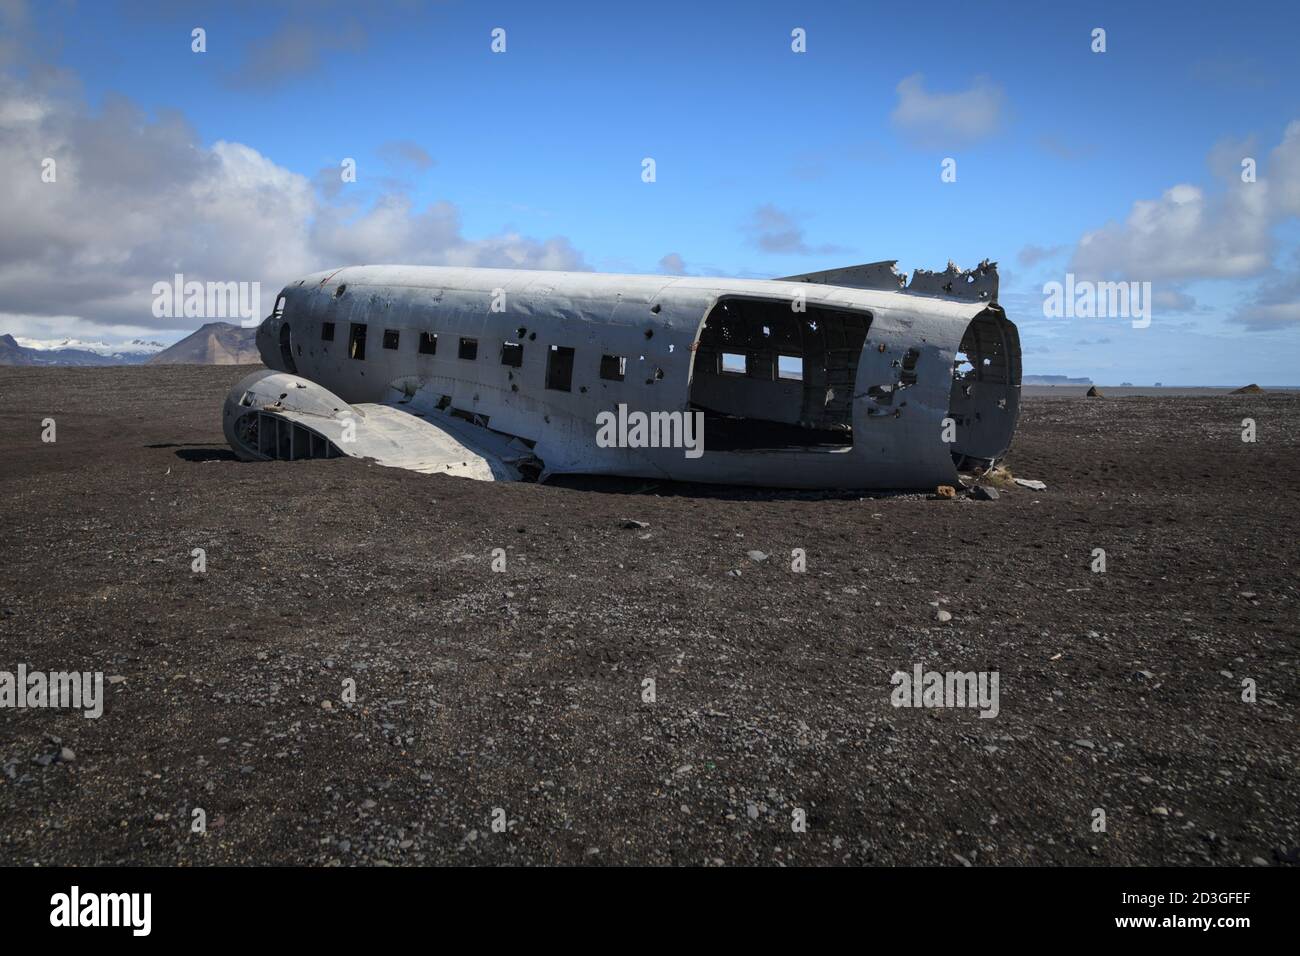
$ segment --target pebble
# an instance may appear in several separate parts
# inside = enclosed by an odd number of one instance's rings
[[[952,614],[943,608],[937,608],[935,612],[935,620],[941,623],[945,623],[952,620]]]

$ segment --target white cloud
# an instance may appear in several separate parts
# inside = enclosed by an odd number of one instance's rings
[[[423,172],[433,167],[436,163],[427,150],[417,143],[411,140],[395,140],[382,143],[376,152],[379,157],[394,166],[406,166]]]
[[[1043,247],[1032,244],[1027,244],[1018,252],[1017,259],[1022,266],[1029,268],[1041,262],[1052,258],[1065,251],[1066,247],[1062,245],[1056,245],[1048,247]]]
[[[238,67],[225,78],[233,88],[262,91],[277,88],[317,69],[325,56],[345,52],[354,52],[364,48],[368,39],[366,31],[358,22],[351,20],[339,22],[337,10],[313,11],[314,15],[289,17],[277,30],[251,43]]]
[[[443,201],[419,209],[405,195],[383,193],[365,205],[330,201],[307,177],[283,167],[247,144],[221,141],[206,147],[179,113],[148,117],[125,97],[108,98],[99,112],[90,112],[82,101],[0,75],[0,169],[0,203],[6,225],[0,232],[0,299],[8,316],[32,316],[34,328],[82,337],[97,337],[113,326],[141,331],[174,328],[182,322],[152,317],[152,286],[178,272],[197,282],[260,282],[265,303],[288,281],[327,267],[384,262],[564,269],[586,269],[582,255],[563,237],[536,239],[509,232],[477,239],[464,236],[457,208]],[[42,159],[55,159],[56,182],[42,182]],[[419,153],[403,150],[419,166]]]
[[[1192,296],[1174,288],[1162,288],[1154,291],[1152,298],[1152,305],[1161,312],[1187,312],[1196,307],[1196,299]]]
[[[986,77],[976,77],[970,89],[956,92],[927,92],[924,87],[924,76],[918,73],[904,78],[896,87],[899,99],[890,119],[897,129],[919,146],[942,147],[966,145],[992,135],[1002,127],[1005,96],[1003,90]]]
[[[1261,286],[1253,299],[1229,318],[1253,331],[1268,331],[1300,324],[1300,249],[1292,257],[1290,272],[1276,271]]]
[[[841,247],[830,244],[811,246],[806,242],[803,229],[791,215],[768,203],[757,207],[746,227],[754,243],[764,252],[807,255],[812,254],[833,254],[846,251]]]
[[[1083,236],[1074,251],[1071,268],[1080,277],[1184,281],[1212,278],[1243,278],[1261,275],[1269,269],[1275,255],[1274,226],[1300,214],[1300,121],[1288,125],[1281,143],[1257,164],[1257,182],[1241,182],[1241,153],[1254,149],[1252,142],[1217,144],[1208,156],[1209,164],[1221,181],[1223,189],[1211,193],[1193,184],[1179,184],[1167,189],[1159,199],[1137,200],[1123,223],[1112,222]]]
[[[662,257],[659,261],[658,266],[661,273],[668,275],[685,275],[687,271],[683,257],[679,253],[671,252]]]
[[[1183,183],[1166,190],[1159,200],[1137,200],[1124,224],[1112,223],[1084,235],[1079,242],[1072,261],[1073,272],[1087,278],[1115,277],[1143,280],[1244,277],[1258,274],[1270,265],[1272,245],[1266,191],[1256,183],[1230,186],[1226,195],[1209,197],[1198,187]]]

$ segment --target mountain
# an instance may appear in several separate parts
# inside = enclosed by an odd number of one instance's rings
[[[11,334],[0,335],[0,365],[30,365],[37,364],[32,357],[30,349],[21,348]]]
[[[192,334],[148,359],[148,364],[202,364],[213,365],[260,364],[261,358],[256,345],[256,328],[246,328],[225,322],[212,322],[204,325]]]
[[[18,338],[7,334],[0,336],[0,365],[47,366],[104,366],[141,364],[166,348],[160,343],[135,340],[129,343],[113,345],[102,342],[88,342],[75,339],[45,340]]]

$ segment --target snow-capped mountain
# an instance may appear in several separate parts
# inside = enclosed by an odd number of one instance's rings
[[[82,366],[142,364],[163,351],[168,347],[161,343],[137,339],[124,343],[112,344],[100,341],[85,341],[73,338],[54,340],[43,340],[2,335],[0,339],[0,364],[19,365],[69,365]]]
[[[87,341],[71,338],[56,340],[44,340],[19,337],[15,337],[17,344],[22,347],[44,352],[55,352],[68,349],[92,353],[108,357],[122,358],[139,355],[147,358],[167,348],[163,343],[134,339],[129,342],[112,344],[101,341]]]

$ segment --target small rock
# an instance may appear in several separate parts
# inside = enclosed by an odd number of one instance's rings
[[[756,562],[761,562],[767,560],[769,556],[768,554],[759,550],[751,550],[746,552],[748,558]]]
[[[1152,809],[1151,813],[1154,815],[1167,817],[1169,814],[1168,808],[1163,806],[1157,806]]]
[[[987,501],[998,500],[1000,496],[996,489],[983,485],[976,485],[972,490],[972,496],[977,500],[985,500]]]
[[[941,485],[936,488],[936,495],[941,498],[948,499],[956,499],[956,491],[954,487],[949,485]]]
[[[952,617],[952,614],[946,610],[940,607],[941,608],[936,608],[934,617],[937,622],[944,623],[951,621]]]
[[[1096,744],[1092,741],[1087,739],[1076,739],[1073,743],[1077,746],[1089,749],[1095,749]]]
[[[76,758],[76,754],[71,748],[64,746],[59,750],[59,760],[63,762],[73,762]]]
[[[1039,480],[1035,480],[1019,478],[1013,478],[1014,482],[1018,485],[1033,490],[1046,490],[1046,484]]]
[[[1086,396],[1091,398],[1100,397],[1104,397],[1102,392],[1094,386],[1092,386],[1087,390]]]
[[[320,705],[322,709],[328,711],[333,709],[332,701],[326,699],[321,701]]]
[[[649,523],[633,519],[627,519],[622,522],[621,528],[629,530],[645,529],[650,527]]]

